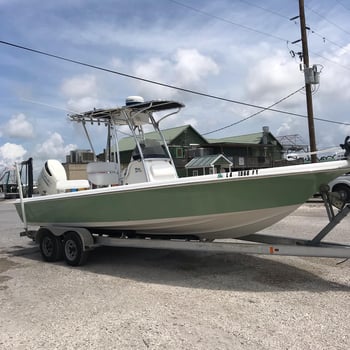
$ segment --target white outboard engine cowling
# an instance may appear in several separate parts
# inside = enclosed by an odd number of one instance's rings
[[[66,181],[67,179],[66,173],[64,168],[62,164],[57,160],[51,159],[46,161],[44,166],[42,169],[40,174],[38,178],[38,188],[40,195],[57,194],[57,181]]]
[[[66,172],[62,164],[57,160],[51,159],[46,161],[44,166],[38,178],[38,188],[40,195],[48,195],[60,193],[70,191],[77,191],[82,189],[86,189],[90,188],[89,180],[67,180]]]

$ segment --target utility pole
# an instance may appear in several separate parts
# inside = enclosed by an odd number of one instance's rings
[[[317,152],[316,143],[315,132],[313,111],[312,96],[311,86],[310,82],[305,81],[306,98],[308,121],[310,149],[311,152]],[[300,25],[301,33],[302,49],[302,53],[304,68],[309,68],[309,59],[307,37],[305,19],[304,0],[299,0],[299,9]],[[317,163],[317,158],[316,154],[311,154],[311,163]]]

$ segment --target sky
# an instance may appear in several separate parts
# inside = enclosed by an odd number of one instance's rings
[[[126,96],[139,95],[146,100],[159,99],[172,99],[183,103],[187,106],[175,117],[166,119],[160,127],[167,128],[190,124],[207,138],[218,138],[259,132],[267,125],[274,136],[298,134],[307,144],[309,139],[306,115],[306,98],[303,90],[295,92],[304,86],[304,76],[300,69],[301,42],[293,43],[301,38],[299,19],[289,20],[299,14],[298,0],[185,0],[0,0],[0,40],[110,70],[210,95],[211,98],[176,90],[57,59],[0,43],[0,171],[16,162],[33,157],[35,169],[41,167],[46,159],[53,158],[63,161],[72,149],[90,149],[82,129],[68,120],[67,115],[97,108],[108,108],[124,105]],[[338,146],[350,132],[350,3],[345,0],[305,0],[305,6],[310,62],[321,70],[320,84],[314,87],[313,101],[317,149]],[[260,110],[240,103],[266,107],[283,100],[273,108],[302,115],[296,116],[266,110],[258,115],[248,118]],[[105,146],[104,130],[98,129],[95,133],[94,147],[99,154]]]

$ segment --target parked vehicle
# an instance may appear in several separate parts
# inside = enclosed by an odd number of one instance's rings
[[[330,191],[338,193],[341,199],[348,203],[350,202],[350,173],[348,173],[341,176],[340,176],[333,180],[329,183]]]

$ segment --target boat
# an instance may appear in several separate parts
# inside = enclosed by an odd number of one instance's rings
[[[109,109],[97,109],[80,114],[69,115],[70,120],[82,125],[87,134],[86,124],[105,125],[108,131],[108,153],[114,155],[110,161],[89,163],[87,170],[90,180],[67,180],[63,167],[57,160],[47,160],[38,181],[38,186],[41,196],[21,199],[15,203],[18,214],[27,225],[44,227],[83,228],[94,234],[122,237],[165,238],[175,238],[196,239],[204,241],[227,238],[239,238],[255,233],[272,225],[288,215],[336,177],[350,171],[349,158],[330,162],[294,165],[290,166],[240,171],[230,171],[214,174],[179,178],[167,144],[160,128],[160,123],[166,118],[178,112],[185,106],[181,103],[167,100],[144,101],[139,97],[131,97],[126,100],[125,106]],[[136,144],[129,164],[124,170],[120,165],[120,153],[118,149],[118,133],[125,134],[126,127],[133,136]],[[148,139],[145,130],[152,128],[159,137]],[[350,143],[349,136],[343,146],[349,156]],[[114,139],[114,147],[109,141]]]

